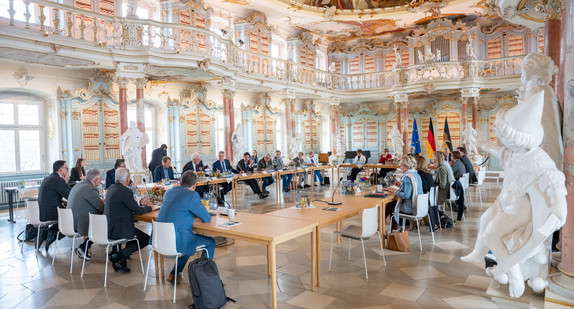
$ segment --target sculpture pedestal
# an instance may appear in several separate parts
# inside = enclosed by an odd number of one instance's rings
[[[533,291],[525,282],[526,286],[524,294],[518,298],[513,298],[509,296],[508,285],[503,285],[493,279],[487,289],[486,293],[491,299],[500,308],[544,308],[544,299],[543,295],[535,293]]]
[[[131,178],[134,184],[139,185],[140,185],[144,184],[142,179],[145,179],[146,183],[150,183],[153,182],[150,172],[149,172],[143,171],[145,172],[131,172]]]
[[[546,289],[544,303],[545,304],[544,308],[570,308],[574,307],[574,278],[568,276],[562,273],[556,273],[549,276],[548,281],[550,286]]]

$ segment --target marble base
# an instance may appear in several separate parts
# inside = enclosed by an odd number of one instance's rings
[[[533,290],[526,286],[524,294],[519,298],[513,298],[509,296],[508,285],[503,285],[493,279],[487,289],[486,293],[491,299],[491,300],[497,304],[499,308],[544,308],[544,300],[543,295],[535,293]]]
[[[567,276],[561,273],[550,274],[548,282],[550,284],[546,290],[545,297],[546,308],[561,308],[574,307],[574,278]]]
[[[131,178],[134,184],[139,185],[145,184],[143,183],[143,179],[145,179],[146,183],[151,183],[153,179],[152,180],[151,173],[149,172],[132,172],[131,174]]]

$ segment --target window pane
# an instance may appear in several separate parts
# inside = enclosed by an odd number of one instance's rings
[[[18,104],[17,111],[18,109],[18,123],[21,125],[39,125],[39,106],[35,104]]]
[[[4,173],[5,172],[16,172],[15,150],[14,131],[12,130],[0,130],[0,145],[3,145],[0,148],[0,156],[3,160],[0,160],[0,172]]]
[[[14,124],[14,104],[8,103],[0,103],[0,124]]]
[[[40,144],[39,130],[19,130],[20,155],[20,159],[21,171],[33,171],[41,169]]]

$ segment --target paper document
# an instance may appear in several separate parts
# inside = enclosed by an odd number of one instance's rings
[[[219,226],[224,227],[231,227],[236,226],[242,224],[241,222],[234,221],[230,221],[219,225]]]
[[[324,207],[326,208],[322,208],[322,210],[331,211],[337,211],[341,210],[341,208],[333,207]]]

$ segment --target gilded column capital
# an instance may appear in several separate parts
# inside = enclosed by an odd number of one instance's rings
[[[225,98],[229,99],[233,99],[233,98],[235,94],[235,90],[228,88],[222,90],[223,96]]]
[[[130,79],[125,77],[118,77],[117,80],[120,90],[122,88],[127,88],[127,84],[129,83]]]
[[[136,89],[143,89],[148,81],[147,78],[135,78],[133,80],[136,86]]]
[[[562,19],[562,15],[565,8],[563,0],[543,0],[535,3],[535,7],[536,11],[544,14],[544,20],[547,21],[553,19],[558,19],[558,20]]]

